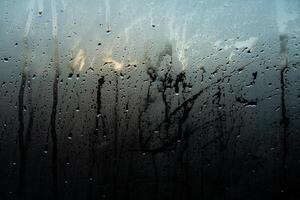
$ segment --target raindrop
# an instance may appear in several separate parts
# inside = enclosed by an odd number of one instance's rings
[[[68,140],[70,140],[72,139],[72,133],[69,133],[68,138],[67,136]]]
[[[43,151],[45,155],[46,154],[48,153],[48,148],[49,147],[45,146]]]
[[[72,79],[73,75],[73,73],[71,73],[68,75],[68,79]]]

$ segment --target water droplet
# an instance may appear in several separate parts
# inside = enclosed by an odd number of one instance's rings
[[[68,75],[68,79],[72,79],[73,75],[73,73],[71,73]]]
[[[45,155],[46,154],[48,153],[48,148],[49,147],[45,146],[43,151]]]
[[[70,140],[72,139],[72,133],[69,133],[68,138],[67,136],[68,140]]]
[[[112,30],[109,28],[106,30],[107,35],[108,34],[110,34]]]

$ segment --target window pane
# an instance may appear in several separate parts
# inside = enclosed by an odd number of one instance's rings
[[[216,200],[223,199],[299,199],[300,175],[300,122],[300,74],[299,67],[300,2],[296,0],[254,0],[250,1],[220,0],[151,0],[1,0],[0,5],[0,97],[0,199],[212,199]]]

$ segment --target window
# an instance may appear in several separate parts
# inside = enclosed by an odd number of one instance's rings
[[[268,199],[277,197],[299,199],[300,175],[300,122],[300,77],[299,64],[300,2],[296,0],[277,0],[273,1],[259,0],[246,1],[230,0],[81,0],[1,0],[0,5],[0,150],[0,199],[215,199]]]

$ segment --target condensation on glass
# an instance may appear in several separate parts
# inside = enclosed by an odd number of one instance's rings
[[[299,199],[300,177],[300,73],[299,69],[300,25],[300,2],[296,0],[254,0],[250,1],[228,0],[152,0],[1,0],[0,8],[0,199],[214,199],[271,199],[277,197],[289,199]]]

